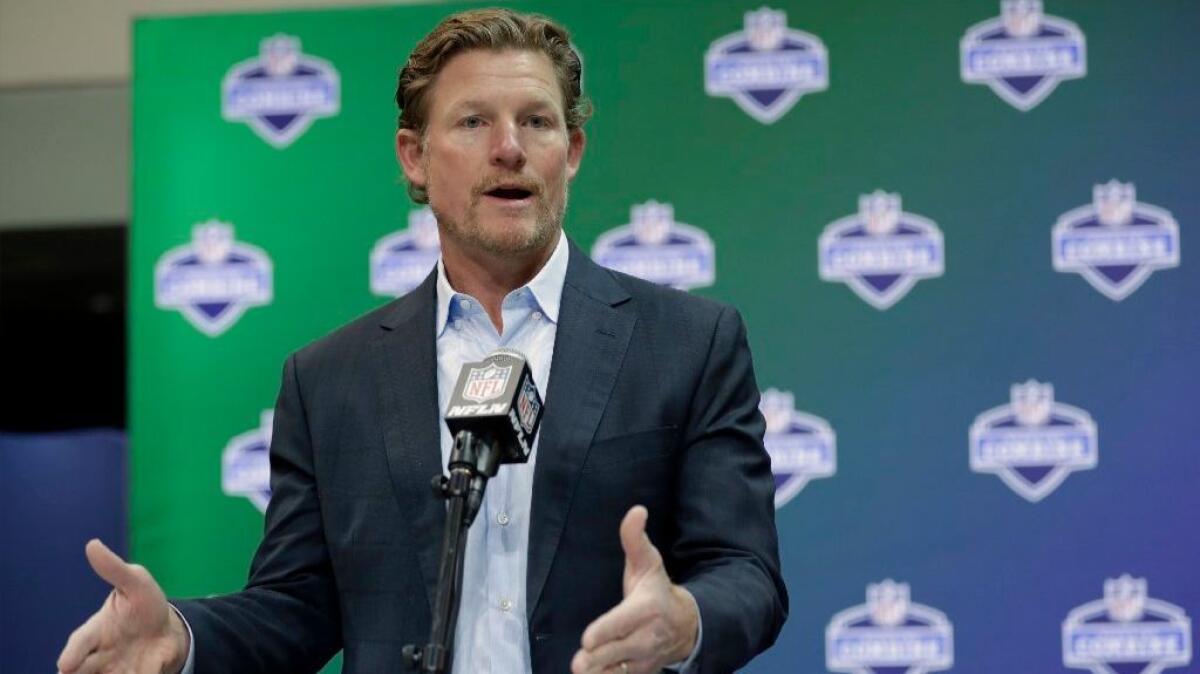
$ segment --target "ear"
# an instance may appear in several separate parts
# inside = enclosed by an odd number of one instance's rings
[[[411,184],[422,187],[426,186],[426,178],[423,160],[423,149],[420,135],[412,129],[400,129],[396,135],[396,154],[407,181]]]
[[[567,161],[567,175],[568,181],[572,180],[578,171],[584,152],[586,145],[586,134],[581,127],[569,132],[569,141]]]

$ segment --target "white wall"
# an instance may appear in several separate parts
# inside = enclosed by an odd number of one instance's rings
[[[0,228],[124,223],[128,221],[129,147],[130,143],[128,89],[125,85],[110,85],[0,90]]]
[[[73,84],[122,83],[129,80],[129,27],[134,16],[252,11],[293,8],[391,4],[411,4],[422,0],[367,1],[361,0],[0,0],[0,88]]]
[[[0,0],[0,228],[71,226],[128,222],[130,117],[129,104],[130,50],[129,27],[136,16],[364,5],[434,3],[447,0],[403,0],[368,2],[359,0]]]

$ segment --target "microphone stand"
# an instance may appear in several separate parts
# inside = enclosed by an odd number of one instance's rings
[[[455,436],[449,464],[449,478],[439,473],[433,479],[431,485],[435,498],[449,501],[439,571],[439,578],[429,642],[423,647],[411,644],[403,646],[402,653],[406,669],[429,674],[443,674],[450,671],[457,618],[461,597],[464,557],[468,531],[481,506],[488,479],[495,476],[501,459],[498,445],[466,429]]]

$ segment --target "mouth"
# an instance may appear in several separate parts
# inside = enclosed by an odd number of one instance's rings
[[[533,195],[533,191],[525,187],[514,184],[503,184],[492,188],[483,192],[484,196],[489,197],[494,200],[507,204],[516,205],[522,205],[529,202]]]

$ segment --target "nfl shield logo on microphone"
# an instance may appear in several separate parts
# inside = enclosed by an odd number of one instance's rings
[[[509,366],[500,367],[490,363],[482,368],[472,368],[469,373],[462,397],[476,403],[483,403],[501,396],[506,388],[513,368]]]

